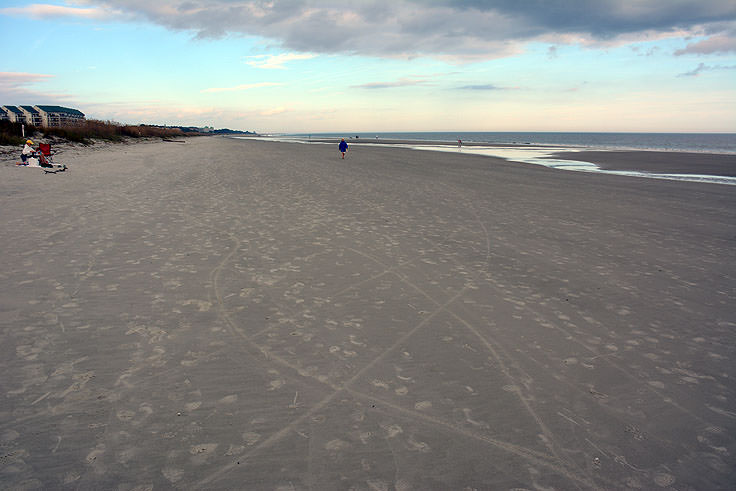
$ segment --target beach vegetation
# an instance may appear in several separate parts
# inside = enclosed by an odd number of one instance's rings
[[[23,131],[21,127],[21,124],[12,122],[7,120],[0,120],[0,145],[21,145],[26,141],[23,137]]]
[[[93,140],[100,140],[114,142],[119,142],[129,138],[160,138],[164,139],[198,135],[200,133],[193,131],[185,131],[181,128],[149,125],[125,125],[110,121],[90,120],[85,120],[77,124],[57,127],[36,127],[6,120],[0,120],[0,145],[22,145],[26,138],[40,137],[57,139],[86,145],[91,144]]]
[[[42,132],[45,137],[56,137],[79,143],[88,144],[92,140],[103,140],[115,142],[121,141],[127,138],[169,138],[186,136],[182,129],[149,125],[123,125],[111,121],[85,120],[82,124],[64,127],[43,128]]]

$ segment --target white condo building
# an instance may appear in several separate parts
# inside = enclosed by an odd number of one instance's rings
[[[75,125],[85,120],[85,116],[80,110],[59,106],[47,105],[0,106],[0,120],[8,120],[12,122],[18,122],[39,127],[54,127]]]

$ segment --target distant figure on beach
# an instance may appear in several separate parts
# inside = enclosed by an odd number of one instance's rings
[[[27,140],[22,150],[21,156],[21,160],[24,165],[27,165],[27,161],[28,157],[34,156],[36,151],[34,151],[36,150],[32,147],[33,143],[30,139],[28,140]]]
[[[339,150],[342,154],[342,160],[343,158],[344,160],[346,151],[347,151],[348,145],[345,141],[344,137],[340,142],[339,146]]]
[[[462,143],[461,139],[458,139],[458,147],[461,147],[462,145]]]

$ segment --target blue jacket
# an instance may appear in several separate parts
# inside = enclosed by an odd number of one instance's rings
[[[339,145],[339,149],[341,152],[345,152],[347,150],[348,146],[348,145],[344,140],[342,141],[341,141]]]

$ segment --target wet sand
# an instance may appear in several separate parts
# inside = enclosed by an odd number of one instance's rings
[[[666,174],[693,174],[736,177],[736,155],[730,154],[719,154],[676,152],[642,151],[584,151],[580,152],[562,152],[554,154],[553,158],[576,160],[594,163],[604,170],[637,171]]]
[[[0,163],[1,258],[0,275],[0,487],[12,489],[415,489],[721,489],[735,486],[736,422],[736,343],[736,195],[731,186],[561,171],[486,157],[383,147],[351,146],[344,161],[336,147],[206,137],[179,143],[153,143],[67,150],[57,158],[71,170],[53,175]]]

